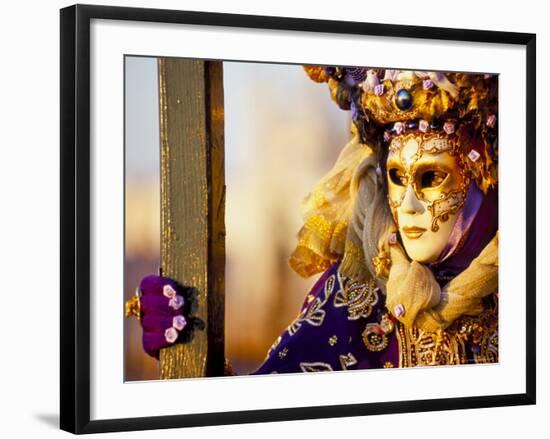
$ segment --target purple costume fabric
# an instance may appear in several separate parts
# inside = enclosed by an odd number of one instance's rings
[[[444,282],[450,276],[455,276],[466,268],[470,263],[490,241],[495,235],[498,229],[498,194],[496,190],[491,189],[485,195],[475,186],[471,186],[463,209],[451,234],[449,241],[438,262],[431,264],[430,267],[437,278],[442,278]],[[453,245],[452,252],[446,250]],[[457,244],[449,244],[457,242],[457,235],[459,239]]]
[[[463,237],[466,236],[470,228],[473,223],[482,204],[483,198],[483,194],[477,187],[474,182],[471,182],[464,205],[459,214],[447,243],[438,259],[438,263],[443,262],[455,253],[461,243]]]
[[[297,331],[287,330],[281,335],[278,345],[272,348],[264,362],[253,374],[287,373],[313,371],[347,370],[375,368],[382,368],[387,361],[398,367],[398,349],[396,336],[392,336],[386,349],[379,352],[373,352],[366,349],[361,336],[367,323],[376,321],[381,312],[385,311],[383,300],[376,304],[368,318],[349,319],[348,306],[335,306],[336,294],[341,288],[337,274],[339,262],[330,267],[315,284],[308,296],[314,297],[308,304],[308,298],[301,309],[304,314],[313,306],[317,309],[318,318],[298,320]],[[334,288],[329,292],[326,286],[330,278],[335,280]],[[318,308],[318,303],[323,303],[322,307]]]

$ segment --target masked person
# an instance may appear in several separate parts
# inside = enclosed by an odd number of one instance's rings
[[[297,317],[271,346],[263,363],[253,374],[485,363],[498,362],[498,182],[497,111],[498,77],[494,75],[388,70],[358,67],[350,68],[306,66],[305,70],[314,82],[327,83],[332,98],[341,108],[352,112],[352,140],[344,147],[333,168],[318,184],[304,202],[305,222],[298,234],[298,244],[289,261],[294,271],[305,277],[323,273],[307,296]],[[144,350],[158,358],[159,350],[179,341],[186,324],[183,289],[170,279],[150,275],[140,282]]]

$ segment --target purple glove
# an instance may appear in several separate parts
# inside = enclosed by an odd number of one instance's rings
[[[143,278],[139,285],[140,297],[140,320],[143,330],[142,344],[144,349],[149,355],[158,359],[160,349],[170,346],[177,342],[185,342],[189,337],[189,332],[194,325],[193,320],[189,315],[194,292],[192,288],[183,287],[170,278],[154,275],[150,275]]]

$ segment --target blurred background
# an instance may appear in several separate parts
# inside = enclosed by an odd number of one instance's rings
[[[237,62],[224,62],[225,156],[227,194],[226,203],[226,304],[225,327],[226,355],[239,375],[249,373],[260,365],[272,343],[295,317],[304,298],[317,276],[304,280],[290,269],[287,260],[296,243],[296,235],[302,224],[300,204],[315,184],[333,165],[341,149],[350,138],[350,113],[341,110],[330,100],[327,84],[316,84],[308,78],[301,66]],[[132,296],[141,278],[149,273],[157,273],[160,261],[160,157],[157,79],[157,58],[125,57],[125,204],[126,211],[125,234],[125,301]],[[125,320],[125,376],[127,381],[159,379],[158,362],[142,351],[140,322],[134,318]]]

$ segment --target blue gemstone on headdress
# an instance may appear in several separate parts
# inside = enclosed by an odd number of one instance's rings
[[[403,111],[405,111],[411,108],[413,103],[413,99],[411,94],[408,90],[404,89],[399,89],[401,90],[398,90],[395,96],[395,103],[398,108]]]

